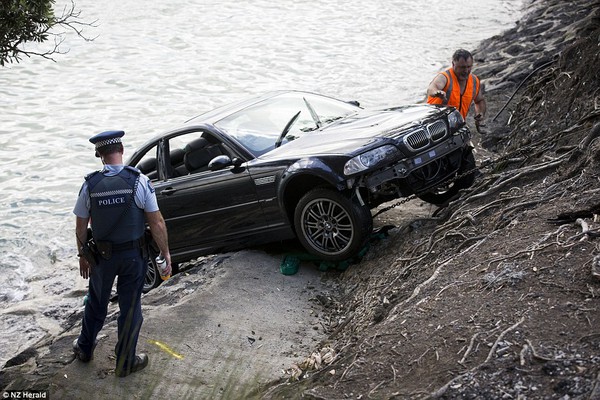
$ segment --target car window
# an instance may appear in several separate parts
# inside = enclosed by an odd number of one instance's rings
[[[220,155],[228,155],[224,146],[213,137],[205,132],[200,131],[196,132],[192,132],[176,136],[169,139],[168,147],[169,149],[169,159],[167,175],[168,178],[175,178],[191,174],[205,172],[209,170],[208,166],[211,160]]]
[[[315,111],[317,114],[320,122],[324,126],[334,121],[355,113],[357,110],[357,106],[334,99],[326,97],[314,95],[307,95],[304,96],[306,100]]]
[[[175,150],[184,150],[188,143],[192,142],[192,141],[202,137],[202,132],[191,132],[193,133],[188,133],[170,138],[169,141],[169,148],[171,152]]]
[[[157,146],[155,145],[149,149],[135,166],[137,168],[152,181],[158,180],[157,161]]]
[[[280,135],[290,120],[299,112],[297,119],[291,127],[283,141],[285,143],[317,128],[305,104],[299,98],[277,98],[276,101],[270,99],[231,115],[215,124],[234,137],[254,155],[259,155],[273,148]]]
[[[216,123],[218,127],[234,137],[254,155],[258,156],[272,150],[287,125],[296,117],[289,130],[281,140],[281,145],[310,133],[327,123],[350,114],[356,111],[356,107],[340,101],[306,93],[288,93],[270,98],[232,114]]]

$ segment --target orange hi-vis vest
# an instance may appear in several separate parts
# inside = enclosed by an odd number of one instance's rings
[[[460,93],[460,85],[454,72],[451,68],[447,70],[439,73],[446,77],[447,81],[443,90],[446,92],[446,99],[442,99],[437,97],[428,96],[427,103],[430,104],[440,104],[453,106],[458,109],[465,120],[471,104],[478,95],[480,88],[480,80],[476,75],[470,74],[463,94]]]

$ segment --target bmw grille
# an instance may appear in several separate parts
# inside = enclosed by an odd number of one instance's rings
[[[424,128],[420,128],[413,131],[404,136],[403,140],[406,146],[412,151],[418,151],[427,147],[433,142],[436,142],[442,139],[446,136],[447,130],[445,122],[440,119]]]

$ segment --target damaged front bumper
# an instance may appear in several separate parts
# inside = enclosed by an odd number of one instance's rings
[[[372,192],[376,192],[378,188],[387,182],[400,179],[404,179],[416,171],[422,169],[428,165],[451,155],[469,147],[471,138],[469,129],[465,126],[458,131],[451,137],[419,154],[408,158],[403,159],[393,165],[374,172],[365,177],[361,184]],[[440,171],[436,176],[428,176],[431,181],[423,182],[419,186],[424,187],[434,185],[442,181],[450,175],[456,172],[460,166],[460,162],[453,170]]]

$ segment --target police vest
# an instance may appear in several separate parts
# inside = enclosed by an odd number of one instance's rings
[[[440,73],[446,77],[447,82],[443,90],[446,92],[446,98],[444,99],[437,97],[428,96],[427,103],[430,104],[440,104],[453,106],[458,109],[465,120],[470,106],[477,96],[480,89],[480,83],[479,79],[476,75],[472,74],[469,75],[464,92],[460,94],[460,85],[456,76],[452,68]]]
[[[115,244],[123,243],[139,239],[143,235],[145,226],[144,211],[136,205],[134,198],[140,171],[126,165],[120,173],[114,176],[105,176],[99,171],[92,173],[85,178],[88,184],[91,208],[90,212],[93,235],[96,240],[109,241]]]

